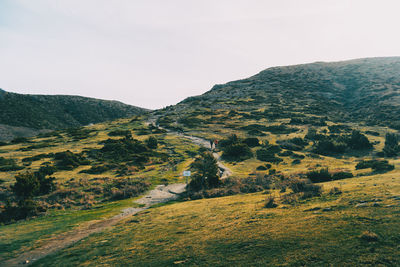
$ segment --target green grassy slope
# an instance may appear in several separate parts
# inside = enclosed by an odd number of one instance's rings
[[[267,195],[257,193],[185,202],[158,207],[134,216],[121,223],[113,230],[94,235],[74,246],[38,262],[33,266],[122,266],[226,266],[230,265],[239,266],[396,266],[400,265],[399,242],[400,235],[398,231],[400,206],[399,200],[400,186],[399,180],[393,178],[397,174],[391,174],[349,179],[345,181],[324,183],[324,196],[299,202],[295,205],[286,205],[279,202],[279,207],[272,209],[263,208]],[[328,191],[334,186],[342,188],[343,195],[328,195]],[[367,240],[365,232],[370,231],[378,236],[376,241]],[[280,199],[287,193],[270,192]]]
[[[124,118],[145,113],[145,109],[127,105],[117,101],[102,100],[77,96],[57,95],[28,95],[12,93],[0,90],[0,124],[4,124],[14,126],[19,126],[37,129],[58,129],[81,126],[120,118]]]
[[[337,122],[350,122],[365,123],[372,125],[391,126],[395,128],[400,127],[398,115],[400,111],[400,57],[391,58],[371,58],[329,63],[320,62],[316,63],[290,66],[269,68],[249,78],[214,86],[211,90],[202,95],[188,98],[177,105],[168,107],[160,113],[164,115],[169,114],[176,117],[185,112],[189,113],[195,110],[199,111],[209,108],[212,114],[215,110],[258,111],[263,108],[263,118],[293,118],[303,115],[325,117],[329,120]]]

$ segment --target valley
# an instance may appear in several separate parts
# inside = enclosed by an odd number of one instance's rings
[[[16,267],[26,261],[33,266],[225,266],[330,266],[334,262],[334,266],[396,266],[400,264],[399,240],[400,184],[399,108],[400,58],[371,58],[339,62],[310,64],[271,68],[249,78],[215,86],[203,95],[188,98],[176,105],[153,111],[141,109],[89,125],[72,123],[73,127],[48,129],[32,137],[15,137],[0,142],[0,198],[1,212],[0,261]],[[182,172],[191,169],[192,175],[185,190]],[[45,257],[38,256],[52,246]],[[179,191],[167,191],[178,185]]]

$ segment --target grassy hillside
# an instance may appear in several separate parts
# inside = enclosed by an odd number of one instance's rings
[[[60,129],[80,126],[122,118],[126,118],[135,115],[143,114],[146,110],[128,105],[115,101],[100,100],[96,99],[77,96],[55,95],[26,95],[7,92],[0,89],[0,124],[37,129]]]
[[[397,115],[400,110],[400,58],[395,57],[391,58],[372,58],[330,63],[321,62],[309,64],[269,68],[252,77],[215,86],[209,91],[202,95],[188,98],[177,105],[168,107],[159,114],[165,115],[169,113],[172,117],[191,116],[200,115],[202,110],[204,114],[218,115],[222,111],[233,110],[237,112],[246,112],[247,118],[275,120],[280,119],[295,119],[299,121],[306,117],[306,121],[322,119],[337,122],[350,122],[363,123],[369,125],[387,126],[399,129],[400,122]]]
[[[254,193],[220,198],[177,203],[152,209],[132,217],[119,224],[115,229],[94,235],[70,248],[37,262],[34,266],[96,266],[100,265],[109,266],[225,266],[229,265],[242,266],[398,266],[400,262],[398,244],[400,236],[398,230],[400,209],[399,204],[400,182],[391,174],[349,179],[341,182],[324,183],[324,194],[320,197],[313,198],[290,205],[281,203],[285,194],[270,190],[267,194]],[[279,204],[277,208],[270,209],[264,207],[269,194],[275,195]],[[330,190],[335,187],[340,187],[342,194],[329,194]]]

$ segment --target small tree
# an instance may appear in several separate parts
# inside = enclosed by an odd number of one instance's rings
[[[354,130],[348,140],[348,146],[352,149],[359,150],[370,149],[372,148],[372,144],[370,142],[367,137],[358,131]]]
[[[399,141],[399,137],[397,134],[391,133],[387,133],[385,139],[385,145],[383,151],[384,155],[388,157],[392,157],[397,156],[400,151]]]
[[[216,187],[220,184],[219,175],[219,170],[218,165],[216,160],[212,154],[208,152],[204,152],[191,164],[191,168],[195,172],[189,185],[189,188],[194,191],[198,191],[204,189]]]
[[[14,193],[19,197],[23,199],[26,199],[31,198],[39,193],[40,189],[40,183],[36,176],[32,173],[28,172],[26,173],[17,175],[15,184],[11,187]]]

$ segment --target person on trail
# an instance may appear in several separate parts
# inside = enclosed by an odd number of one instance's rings
[[[217,148],[218,142],[218,140],[214,140],[214,144],[215,148]]]

